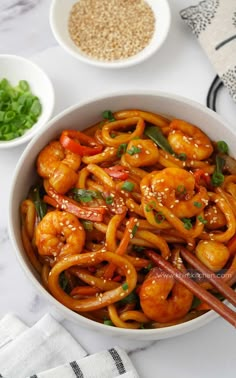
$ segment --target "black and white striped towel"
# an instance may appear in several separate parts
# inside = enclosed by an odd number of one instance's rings
[[[234,101],[236,101],[236,0],[203,0],[197,3],[199,4],[189,6],[181,11],[180,15],[191,29],[208,57],[225,86],[228,90]]]
[[[126,352],[120,348],[116,347],[88,356],[86,352],[77,342],[64,327],[61,326],[52,316],[47,314],[32,327],[30,329],[14,315],[8,314],[0,322],[0,377],[9,378],[77,378],[115,378],[121,376],[125,378],[137,378],[139,377]]]

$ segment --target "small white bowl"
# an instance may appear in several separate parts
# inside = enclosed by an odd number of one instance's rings
[[[55,38],[59,44],[69,53],[76,58],[86,63],[103,68],[122,68],[138,64],[150,57],[161,47],[167,36],[170,28],[171,18],[170,9],[167,0],[146,0],[146,1],[152,9],[156,20],[154,34],[149,44],[141,51],[137,54],[126,59],[110,61],[97,60],[87,55],[79,49],[72,40],[69,34],[68,27],[68,21],[70,12],[73,5],[79,1],[77,0],[53,0],[51,5],[50,16],[50,25]]]
[[[12,86],[16,86],[20,80],[26,80],[28,83],[33,94],[38,97],[42,106],[42,112],[36,123],[21,136],[8,141],[0,141],[0,149],[4,149],[19,146],[19,145],[27,142],[38,133],[42,126],[46,124],[51,117],[53,112],[55,99],[54,93],[54,89],[50,80],[44,71],[34,63],[27,59],[19,56],[11,55],[0,55],[0,80],[6,78]]]
[[[213,140],[224,140],[228,143],[231,153],[235,155],[236,132],[231,130],[227,124],[216,113],[201,105],[195,102],[182,97],[165,93],[150,91],[124,92],[102,96],[69,108],[51,120],[38,136],[34,138],[24,151],[16,168],[12,182],[9,203],[9,230],[10,238],[14,245],[19,263],[25,272],[29,280],[29,284],[33,283],[40,294],[44,296],[65,318],[74,322],[80,326],[89,328],[102,333],[131,339],[142,340],[154,340],[163,339],[180,335],[189,332],[207,324],[218,316],[215,312],[211,310],[205,314],[184,323],[164,328],[139,330],[111,327],[98,323],[80,315],[66,307],[54,298],[43,286],[39,277],[30,263],[22,244],[21,235],[21,227],[19,209],[21,201],[26,198],[29,188],[36,183],[37,177],[35,166],[36,159],[40,151],[52,140],[59,137],[62,130],[66,127],[70,129],[80,129],[85,128],[98,122],[101,118],[102,112],[106,109],[113,111],[124,109],[140,109],[182,119],[197,125]]]

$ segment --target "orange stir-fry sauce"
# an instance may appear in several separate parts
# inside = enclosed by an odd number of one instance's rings
[[[236,221],[236,176],[231,174],[225,163],[225,158],[228,154],[228,146],[224,141],[214,142],[201,130],[201,125],[195,126],[178,119],[168,119],[160,115],[140,110],[122,110],[113,114],[109,110],[103,113],[104,119],[94,126],[84,125],[85,131],[64,130],[57,140],[50,141],[38,155],[36,167],[39,179],[21,205],[22,237],[24,247],[30,261],[40,275],[44,286],[57,300],[72,310],[95,321],[116,327],[136,329],[163,327],[181,323],[198,316],[210,308],[197,300],[192,292],[153,264],[146,252],[152,250],[170,262],[182,272],[194,272],[181,257],[180,248],[185,247],[212,271],[224,273],[223,280],[231,285],[235,282]],[[213,290],[210,283],[193,273],[193,279],[208,290]]]

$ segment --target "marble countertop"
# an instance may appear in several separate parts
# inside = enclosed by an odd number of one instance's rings
[[[134,68],[116,71],[109,71],[86,66],[66,54],[57,44],[51,32],[48,17],[50,0],[0,0],[0,54],[14,54],[29,57],[46,71],[54,84],[56,95],[55,114],[70,105],[98,94],[123,89],[156,89],[185,96],[204,104],[208,89],[215,75],[214,70],[195,39],[179,17],[179,11],[193,2],[189,0],[169,0],[172,16],[171,30],[166,42],[159,52],[149,60]],[[90,353],[117,345],[124,347],[142,378],[172,378],[205,377],[210,378],[235,376],[236,361],[235,356],[235,347],[236,337],[235,330],[222,319],[218,318],[208,325],[193,332],[175,338],[157,341],[137,341],[114,338],[83,329],[68,321],[61,319],[63,323]],[[29,325],[33,324],[47,312],[53,311],[50,306],[28,281],[17,261],[7,232],[8,201],[11,181],[15,166],[25,146],[13,149],[0,151],[0,175],[1,179],[0,226],[0,318],[8,312],[14,312]],[[220,93],[220,100],[217,107],[222,116],[227,120],[231,127],[235,127],[236,107],[225,89]],[[59,314],[52,314],[60,319]]]

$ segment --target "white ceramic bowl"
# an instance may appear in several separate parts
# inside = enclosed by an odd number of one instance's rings
[[[86,63],[100,67],[107,68],[121,68],[131,66],[139,63],[151,56],[159,49],[167,37],[170,26],[171,16],[169,6],[167,0],[145,0],[151,7],[154,13],[156,20],[156,22],[154,34],[149,44],[139,53],[127,59],[112,61],[103,61],[92,58],[82,52],[74,43],[70,37],[68,30],[68,20],[71,9],[74,3],[78,2],[78,0],[53,0],[51,5],[50,16],[50,25],[55,38],[60,45],[69,53],[76,58]]]
[[[44,71],[31,61],[23,57],[12,55],[0,55],[0,80],[6,78],[12,86],[16,86],[20,80],[26,80],[29,84],[32,93],[39,98],[42,106],[42,112],[38,119],[38,121],[28,130],[22,136],[9,141],[0,141],[0,149],[6,149],[4,148],[14,147],[27,142],[39,132],[40,128],[48,122],[52,115],[54,107],[54,89],[50,80]]]
[[[236,140],[236,135],[216,113],[199,104],[181,97],[163,93],[146,91],[132,93],[124,92],[96,98],[90,101],[72,107],[64,111],[49,122],[46,128],[36,137],[31,141],[25,150],[16,168],[11,188],[9,208],[9,231],[19,262],[29,279],[29,284],[33,283],[36,287],[39,293],[45,297],[56,309],[68,319],[75,322],[79,325],[105,333],[116,336],[142,340],[147,339],[161,339],[180,335],[205,325],[217,316],[216,312],[211,311],[199,317],[182,324],[160,329],[134,330],[122,329],[108,326],[95,322],[77,314],[60,303],[43,288],[39,278],[32,267],[26,255],[21,241],[20,226],[19,207],[22,200],[26,198],[30,186],[35,183],[36,177],[35,163],[37,155],[46,144],[51,140],[58,137],[61,131],[66,127],[72,129],[85,128],[97,122],[101,119],[101,113],[107,109],[114,111],[122,109],[136,108],[184,119],[201,127],[202,130],[207,133],[212,140],[224,140],[228,143],[231,153],[233,153]]]

